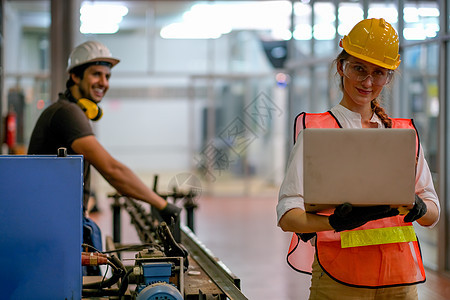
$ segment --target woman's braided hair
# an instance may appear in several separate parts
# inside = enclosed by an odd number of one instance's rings
[[[371,101],[371,107],[372,109],[381,120],[383,124],[384,124],[386,128],[391,128],[392,126],[392,121],[389,117],[385,111],[385,109],[381,106],[376,98]]]
[[[372,109],[381,120],[383,124],[384,124],[386,128],[391,128],[392,126],[392,121],[387,114],[385,110],[380,104],[377,98],[376,98],[371,101],[371,107]],[[336,65],[339,61],[341,64],[350,57],[350,53],[349,55],[345,50],[342,50],[341,52],[334,61]],[[341,76],[340,81],[340,89],[343,90],[343,79]]]

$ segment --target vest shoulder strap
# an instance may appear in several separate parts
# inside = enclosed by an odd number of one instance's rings
[[[414,123],[413,119],[399,118],[391,118],[392,122],[392,128],[397,128],[414,129],[416,133],[416,155],[417,159],[419,157],[420,147],[420,141],[418,131]]]
[[[294,143],[296,142],[298,134],[302,129],[309,128],[343,128],[337,119],[334,115],[333,115],[331,111],[320,113],[309,113],[303,112],[296,116],[294,124]]]
[[[400,118],[389,118],[391,119],[393,123],[393,128],[395,125],[395,128],[415,128],[414,122],[412,119]]]

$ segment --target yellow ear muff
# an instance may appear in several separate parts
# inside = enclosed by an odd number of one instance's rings
[[[85,98],[82,98],[77,101],[77,103],[85,113],[88,118],[93,121],[97,121],[98,120],[102,117],[103,113],[100,107],[94,102],[90,100]]]

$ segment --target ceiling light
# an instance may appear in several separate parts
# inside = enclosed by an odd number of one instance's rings
[[[102,3],[88,2],[84,2],[80,10],[80,22],[81,20],[80,32],[84,34],[111,34],[116,33],[119,29],[119,25],[124,17],[128,12],[128,8],[122,5]]]
[[[284,29],[289,29],[289,18],[291,11],[291,4],[287,1],[243,2],[239,3],[223,2],[211,4],[195,4],[183,16],[183,21],[179,23],[173,23],[166,26],[161,29],[160,34],[162,38],[183,39],[196,38],[206,39],[210,38],[215,39],[234,30],[269,30],[273,34],[286,39],[287,35]]]

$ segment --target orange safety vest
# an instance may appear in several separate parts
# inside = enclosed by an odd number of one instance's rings
[[[412,223],[405,223],[401,215],[368,222],[362,226],[355,229],[341,232],[328,231],[318,232],[314,248],[310,243],[306,243],[300,240],[298,234],[294,233],[290,245],[287,257],[287,262],[294,270],[304,273],[311,274],[313,261],[315,252],[318,261],[323,270],[333,279],[343,284],[356,287],[375,288],[417,284],[426,280],[419,244]],[[324,113],[311,114],[301,113],[296,118],[294,132],[294,143],[299,133],[303,128],[343,128],[332,113],[329,111]],[[392,119],[392,128],[410,128],[416,130],[416,158],[419,154],[419,140],[417,132],[412,119]],[[324,212],[323,215],[331,215]]]

